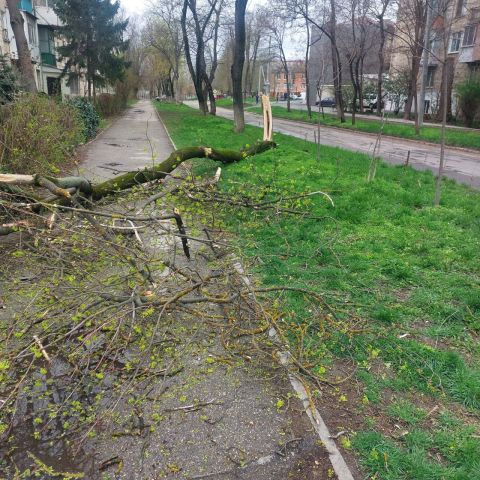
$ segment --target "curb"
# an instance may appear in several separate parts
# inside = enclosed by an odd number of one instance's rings
[[[158,110],[155,105],[154,103],[153,106],[157,115],[157,116],[161,123],[172,145],[174,150],[177,150],[177,148],[168,131],[162,119]]]
[[[291,385],[298,395],[303,404],[304,409],[316,433],[327,449],[332,466],[339,480],[355,480],[343,456],[332,439],[327,427],[317,408],[313,406],[313,415],[308,395],[301,382],[290,373],[288,377]],[[232,259],[237,263],[233,263],[233,267],[247,287],[250,288],[251,284],[245,273],[238,257],[232,256]],[[278,356],[283,366],[288,366],[290,356],[289,352],[281,351]],[[281,342],[275,327],[269,328],[269,336],[276,341]]]

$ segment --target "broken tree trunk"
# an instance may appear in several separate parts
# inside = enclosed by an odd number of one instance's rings
[[[263,140],[267,140],[272,141],[273,121],[270,102],[268,95],[262,94],[262,102],[264,121],[264,133]]]

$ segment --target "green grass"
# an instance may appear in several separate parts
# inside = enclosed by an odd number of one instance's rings
[[[407,125],[387,122],[383,130],[384,134],[402,138],[426,141],[436,143],[441,143],[441,129],[434,127],[421,127],[419,136],[415,135],[415,129],[413,125]],[[355,125],[351,125],[351,119],[347,118],[345,123],[342,123],[338,120],[336,115],[326,114],[324,119],[321,115],[321,125],[330,126],[373,133],[378,133],[380,129],[380,121],[356,119]],[[478,149],[480,150],[480,132],[450,129],[446,129],[445,133],[446,145]],[[311,123],[318,123],[318,112],[312,111],[312,117],[310,118],[307,111],[295,110],[288,112],[284,107],[272,106],[272,115],[275,117],[295,120],[299,120]],[[261,107],[249,108],[249,112],[261,114],[262,110]]]
[[[480,412],[480,310],[480,193],[450,180],[443,179],[441,205],[434,208],[435,178],[432,173],[380,163],[374,182],[366,182],[369,160],[365,155],[323,146],[321,162],[316,163],[316,144],[276,133],[277,148],[223,169],[219,188],[233,195],[255,199],[267,189],[272,197],[324,190],[333,197],[335,208],[321,195],[291,202],[290,207],[309,208],[314,216],[335,218],[322,221],[243,210],[224,210],[225,220],[237,236],[240,248],[250,268],[266,286],[297,286],[319,292],[335,311],[340,321],[335,328],[324,319],[325,332],[319,326],[320,318],[301,294],[288,295],[283,306],[286,313],[279,322],[294,347],[302,348],[304,361],[315,365],[311,371],[328,377],[340,359],[353,361],[364,402],[353,409],[363,419],[371,408],[377,418],[391,419],[389,423],[403,422],[411,432],[403,438],[391,440],[395,431],[370,431],[370,424],[352,440],[368,475],[381,479],[479,478],[480,463],[472,451],[480,449],[477,424]],[[163,104],[157,107],[178,148],[198,144],[235,149],[262,138],[262,129],[247,125],[245,134],[233,135],[233,122],[209,116],[202,117],[192,109]],[[428,417],[420,405],[425,397],[440,405],[455,405],[455,414]],[[212,175],[217,166],[202,160],[196,170]],[[471,425],[464,425],[462,415],[473,420]]]
[[[223,98],[225,99],[220,99],[215,102],[218,107],[231,108],[233,108],[233,99],[229,98]],[[244,102],[244,107],[249,107],[253,106],[255,102],[251,103],[247,102]]]

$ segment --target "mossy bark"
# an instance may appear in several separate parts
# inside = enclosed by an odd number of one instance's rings
[[[247,157],[261,153],[275,146],[274,142],[270,141],[259,141],[238,151],[223,149],[218,149],[202,146],[188,147],[174,151],[168,158],[161,163],[157,165],[152,169],[130,172],[107,181],[93,187],[93,199],[98,200],[108,195],[151,181],[164,178],[183,162],[190,159],[207,157],[224,164],[228,164],[241,161]]]

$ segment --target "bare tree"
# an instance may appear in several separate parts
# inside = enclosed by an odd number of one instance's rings
[[[218,65],[218,50],[219,36],[220,20],[222,11],[224,4],[224,0],[219,0],[217,5],[214,10],[215,12],[215,19],[209,36],[212,41],[212,47],[210,53],[210,69],[208,77],[208,81],[211,87],[213,83]],[[210,101],[210,112],[212,115],[216,115],[216,108],[215,99],[212,88],[207,89],[207,90]]]
[[[305,0],[293,0],[290,2],[286,3],[288,9],[298,15],[302,16],[310,25],[315,27],[330,40],[331,48],[332,72],[335,94],[337,108],[341,123],[345,123],[345,118],[343,101],[343,97],[341,89],[342,81],[342,62],[340,52],[337,43],[337,31],[336,8],[337,10],[336,0],[329,0],[330,9],[324,5],[323,8],[318,7],[313,10],[318,14],[314,17],[311,11],[307,10],[305,4]]]
[[[9,11],[11,26],[14,34],[18,55],[18,66],[21,74],[22,88],[27,91],[33,93],[37,92],[31,55],[24,29],[24,19],[19,9],[19,5],[17,0],[7,0],[7,4]]]
[[[195,89],[201,114],[205,116],[208,110],[207,105],[207,97],[213,98],[213,90],[207,73],[207,69],[205,57],[206,39],[205,35],[211,19],[218,4],[218,0],[213,0],[207,5],[202,4],[198,5],[196,0],[184,0],[182,9],[181,24],[185,49],[185,55],[188,67]],[[195,67],[192,61],[192,53],[195,53]],[[190,27],[193,32],[192,39],[190,38],[189,33]],[[187,22],[187,17],[189,11],[191,22]]]
[[[234,129],[234,133],[243,133],[245,130],[245,126],[243,102],[242,88],[243,70],[245,59],[245,13],[248,0],[235,0],[235,32],[234,57],[231,71],[233,90]]]
[[[288,28],[287,24],[288,20],[284,12],[277,8],[276,12],[271,12],[269,16],[268,25],[268,29],[271,35],[273,42],[273,49],[277,54],[281,64],[284,75],[284,79],[286,83],[287,97],[287,110],[289,113],[291,109],[290,102],[290,80],[289,63],[286,56],[285,49],[285,45],[287,38],[287,34]]]
[[[385,14],[387,13],[391,0],[380,0],[379,3],[374,2],[375,10],[374,9],[375,15],[379,22],[379,27],[380,41],[378,47],[378,66],[377,89],[377,104],[376,115],[381,117],[382,107],[383,76],[385,71],[385,47],[386,39],[385,18]]]
[[[427,5],[427,0],[411,0],[404,2],[399,6],[396,28],[396,35],[400,40],[402,44],[399,48],[400,53],[404,53],[409,60],[410,74],[408,81],[407,96],[404,112],[404,118],[409,120],[417,89],[417,81],[424,45],[424,38],[426,25]]]
[[[184,47],[184,40],[181,23],[182,5],[180,0],[158,0],[152,7],[152,12],[156,17],[154,21],[150,22],[146,30],[147,43],[161,53],[167,61],[173,74],[174,84],[174,93],[176,105],[180,104],[181,99],[180,94],[179,82],[181,63]]]
[[[245,97],[248,91],[251,95],[253,91],[253,84],[256,65],[261,41],[265,33],[265,24],[264,20],[265,16],[265,10],[257,8],[252,12],[247,12],[246,39],[246,58],[245,81],[244,83],[245,87]]]

